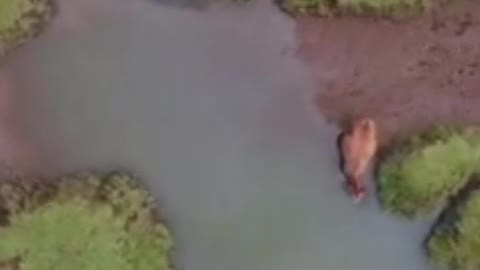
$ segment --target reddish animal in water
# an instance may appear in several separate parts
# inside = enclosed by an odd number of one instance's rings
[[[338,138],[338,143],[340,154],[340,163],[341,169],[345,177],[345,181],[346,187],[355,203],[356,203],[365,197],[367,189],[365,184],[362,179],[363,176],[370,162],[373,158],[377,149],[377,131],[375,122],[369,118],[361,118],[354,120],[350,128],[350,129],[341,133]]]

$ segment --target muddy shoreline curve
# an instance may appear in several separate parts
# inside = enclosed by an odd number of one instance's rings
[[[314,102],[318,110],[331,122],[341,125],[345,119],[357,114],[368,115],[378,122],[382,141],[387,142],[400,133],[408,134],[438,122],[458,124],[480,124],[480,97],[478,93],[480,58],[480,1],[467,0],[454,3],[446,9],[436,9],[416,19],[398,22],[387,20],[349,17],[331,18],[321,18],[309,16],[299,16],[295,19],[299,43],[297,53],[310,70],[310,74],[316,82],[316,96]]]

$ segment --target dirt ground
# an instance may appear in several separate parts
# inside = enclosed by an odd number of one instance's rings
[[[297,33],[300,41],[299,52],[302,59],[307,62],[317,83],[316,102],[320,111],[331,121],[340,123],[347,117],[357,114],[373,116],[378,122],[383,141],[400,132],[410,131],[438,121],[474,124],[480,124],[480,0],[465,0],[447,8],[437,9],[421,18],[399,22],[378,19],[350,18],[323,19],[307,17],[297,18]]]
[[[19,132],[19,122],[18,117],[20,112],[24,109],[21,104],[23,104],[15,93],[17,87],[11,74],[6,67],[0,67],[0,179],[11,178],[15,175],[21,174],[26,176],[40,171],[46,163],[44,157],[38,154],[35,144],[31,143],[27,135]]]

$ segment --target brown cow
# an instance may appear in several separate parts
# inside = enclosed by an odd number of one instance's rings
[[[363,182],[362,177],[375,154],[377,149],[377,131],[375,122],[369,118],[360,118],[353,121],[350,129],[341,133],[338,138],[338,145],[340,153],[340,166],[345,178],[346,187],[355,203],[356,203],[363,199],[366,193],[366,184]]]

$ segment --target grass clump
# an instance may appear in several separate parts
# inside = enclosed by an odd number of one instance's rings
[[[426,241],[426,246],[427,252],[432,262],[447,269],[456,270],[469,270],[480,269],[480,191],[477,190],[470,193],[467,199],[456,205],[447,211],[452,213],[439,221],[430,234]]]
[[[123,173],[113,173],[109,174],[81,174],[65,177],[50,185],[38,185],[11,183],[0,184],[0,196],[4,223],[0,230],[0,268],[26,270],[72,270],[105,269],[128,270],[165,270],[170,269],[169,257],[172,246],[171,236],[154,211],[151,197],[139,186],[131,175]]]
[[[430,0],[277,0],[282,9],[291,14],[307,14],[324,16],[337,15],[347,13],[355,15],[363,15],[367,14],[374,15],[385,15],[396,16],[407,15],[422,12],[429,8],[431,4]]]
[[[480,163],[480,135],[479,130],[472,128],[458,129],[438,126],[397,144],[389,151],[387,156],[382,161],[378,169],[378,194],[380,202],[388,211],[400,214],[409,218],[413,218],[421,214],[429,213],[444,205],[449,197],[455,194],[465,185],[472,174]]]
[[[20,45],[27,40],[36,36],[43,28],[46,23],[51,19],[53,11],[53,0],[0,0],[0,56],[5,55],[10,50]]]

